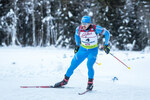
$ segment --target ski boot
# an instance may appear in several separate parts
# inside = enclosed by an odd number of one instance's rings
[[[55,88],[57,88],[62,87],[62,86],[67,84],[69,79],[70,78],[65,75],[65,77],[62,81],[55,84],[54,87]]]
[[[88,79],[88,85],[86,89],[90,91],[93,89],[93,79]]]

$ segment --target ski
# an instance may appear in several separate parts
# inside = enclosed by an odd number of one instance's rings
[[[77,94],[82,95],[83,95],[90,91],[91,90],[87,90],[85,91]]]
[[[20,88],[56,88],[53,86],[20,86]]]
[[[20,88],[63,88],[65,87],[60,87],[48,86],[20,86]]]

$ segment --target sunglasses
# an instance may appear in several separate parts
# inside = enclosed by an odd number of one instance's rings
[[[89,24],[90,23],[82,23],[80,24],[85,26]]]

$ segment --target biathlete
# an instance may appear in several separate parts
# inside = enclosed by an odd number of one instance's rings
[[[109,31],[102,27],[98,25],[93,25],[91,22],[91,17],[87,16],[83,16],[81,20],[81,25],[76,28],[75,36],[76,46],[74,50],[75,54],[71,62],[71,64],[67,71],[63,80],[62,81],[55,84],[54,87],[62,87],[62,86],[67,84],[69,79],[73,73],[76,68],[87,58],[88,77],[88,84],[86,89],[88,90],[92,90],[93,89],[94,71],[93,66],[96,60],[96,59],[98,52],[98,35],[100,34],[105,36],[105,42],[104,49],[107,54],[110,52],[110,49],[108,45],[109,43],[110,35]]]

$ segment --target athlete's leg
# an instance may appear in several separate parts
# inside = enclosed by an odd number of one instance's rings
[[[72,58],[71,64],[66,73],[66,76],[69,77],[73,74],[73,72],[85,59],[86,57],[87,59],[87,50],[82,47],[80,47],[79,51],[75,54],[73,60]]]
[[[96,48],[89,50],[88,60],[87,63],[88,73],[88,77],[89,79],[93,79],[94,77],[94,70],[93,66],[96,60],[97,55],[98,53],[98,49]]]

